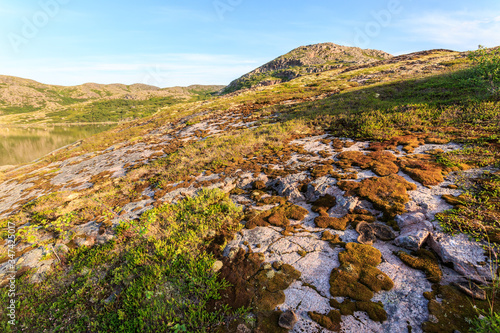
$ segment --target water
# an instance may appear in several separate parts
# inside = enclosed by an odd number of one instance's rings
[[[51,152],[79,140],[104,131],[113,127],[113,125],[87,125],[83,126],[62,126],[42,128],[16,128],[0,127],[0,166],[21,164],[30,162],[42,157]]]

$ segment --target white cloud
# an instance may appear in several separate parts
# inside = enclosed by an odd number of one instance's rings
[[[402,29],[406,30],[412,38],[418,41],[429,41],[437,43],[445,47],[455,48],[461,50],[475,49],[479,44],[491,47],[500,45],[500,16],[496,16],[489,13],[480,12],[476,13],[468,12],[436,12],[418,16],[414,16],[405,21]]]

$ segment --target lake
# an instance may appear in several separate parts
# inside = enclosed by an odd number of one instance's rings
[[[20,128],[21,127],[0,127],[0,166],[21,164],[30,162],[42,157],[55,150],[85,138],[109,129],[116,125],[86,125],[84,126],[67,126]]]

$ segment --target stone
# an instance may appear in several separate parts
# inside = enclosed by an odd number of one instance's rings
[[[395,243],[398,246],[414,251],[418,251],[426,241],[433,230],[434,229],[432,223],[426,220],[426,216],[422,213],[418,212],[415,212],[398,215],[395,219],[401,231],[400,235],[396,238]]]
[[[453,269],[464,276],[465,278],[485,284],[492,279],[490,265],[479,265],[487,261],[482,244],[478,242],[471,241],[467,235],[461,234],[455,236],[436,231],[429,238],[429,244],[443,262],[453,264]]]
[[[339,196],[341,197],[337,197],[337,204],[338,206],[346,211],[350,212],[354,210],[357,206],[359,202],[359,198],[353,196],[349,197]]]
[[[236,333],[251,333],[251,331],[246,325],[242,324],[241,324],[239,325],[238,325]]]
[[[409,250],[415,251],[419,250],[428,238],[430,234],[430,232],[426,230],[412,230],[403,233],[394,240],[396,245]]]
[[[299,183],[307,178],[306,173],[301,173],[299,174],[289,175],[285,177],[279,177],[273,182],[272,186],[277,192],[281,196],[285,197],[289,200],[306,200],[302,194],[299,190]]]
[[[213,272],[217,272],[221,270],[223,266],[223,262],[218,260],[217,261],[216,260],[212,266],[212,270]]]
[[[411,225],[420,223],[421,222],[425,220],[426,220],[426,217],[423,213],[417,212],[413,213],[407,213],[396,216],[395,221],[397,222],[400,229],[403,229]]]
[[[93,246],[95,242],[94,238],[90,237],[77,237],[73,239],[73,241],[77,247],[82,247],[86,246],[87,247],[91,247]]]
[[[279,322],[279,326],[286,329],[291,330],[293,329],[298,320],[298,319],[294,311],[290,310],[287,310],[280,315]]]

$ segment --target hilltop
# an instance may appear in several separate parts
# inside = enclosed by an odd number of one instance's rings
[[[122,123],[115,128],[63,148],[31,164],[4,168],[0,174],[0,237],[0,279],[0,304],[8,304],[11,271],[15,270],[18,330],[28,332],[72,331],[77,332],[237,332],[241,333],[386,332],[490,332],[498,322],[498,269],[500,242],[500,75],[500,50],[482,49],[473,53],[430,50],[300,76],[284,83],[241,90],[227,95],[164,106],[152,116]],[[0,313],[0,330],[9,332],[7,311]],[[16,243],[8,236],[16,233]]]
[[[114,121],[123,119],[117,117],[115,108],[127,107],[129,111],[125,118],[138,118],[156,112],[159,106],[173,103],[206,98],[212,93],[220,90],[224,86],[212,86],[194,85],[186,87],[159,88],[151,85],[139,84],[128,85],[120,84],[104,84],[88,83],[76,86],[63,86],[43,84],[32,80],[0,75],[0,124],[24,124],[64,122]],[[101,109],[101,116],[97,119],[87,116],[97,109]],[[139,107],[142,112],[130,112],[131,107]]]
[[[299,47],[277,58],[231,82],[222,92],[227,93],[233,92],[241,89],[254,87],[271,85],[289,81],[303,75],[321,72],[356,65],[362,65],[390,58],[392,56],[385,52],[376,50],[342,46],[332,43],[322,43]]]

